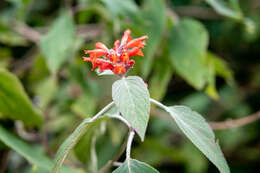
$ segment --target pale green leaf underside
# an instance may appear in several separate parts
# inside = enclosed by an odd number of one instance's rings
[[[136,76],[130,76],[126,78],[122,78],[122,79],[115,82],[112,87],[112,96],[115,103],[123,117],[130,123],[142,140],[144,140],[145,133],[147,126],[149,118],[150,106],[150,102],[149,100],[150,96],[145,84],[141,78]]]
[[[46,170],[44,171],[49,171],[51,168],[53,164],[51,160],[47,157],[41,153],[39,152],[31,146],[15,136],[0,126],[0,141],[1,141],[9,147],[21,155],[32,164],[37,166],[40,168]],[[62,173],[74,173],[77,172],[73,170],[68,168],[62,168]]]
[[[173,106],[168,108],[168,111],[179,127],[183,132],[202,153],[214,164],[215,164],[221,173],[230,173],[230,171],[219,145],[215,140],[215,136],[212,130],[208,124],[203,117],[196,112],[193,112],[190,108],[183,106]]]
[[[9,118],[15,120],[21,120],[27,126],[31,126],[29,127],[36,126],[40,127],[43,121],[43,118],[39,110],[38,110],[33,106],[25,92],[24,89],[19,80],[16,76],[9,72],[4,70],[0,70],[0,113]]]
[[[206,82],[207,68],[205,64],[205,57],[208,44],[208,35],[207,31],[201,23],[193,19],[181,19],[173,28],[169,39],[170,45],[169,44],[170,50],[170,55],[172,63],[178,74],[183,77],[186,81],[197,89],[202,89]]]
[[[128,162],[127,159],[123,164],[123,165],[118,168],[114,171],[111,173],[159,173],[159,172],[150,166],[142,162],[132,159],[131,158]]]

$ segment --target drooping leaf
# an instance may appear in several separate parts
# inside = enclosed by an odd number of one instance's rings
[[[12,134],[6,130],[1,126],[0,127],[0,141],[1,141],[6,145],[23,156],[26,160],[32,164],[37,166],[42,169],[46,171],[46,172],[50,170],[53,164],[51,160],[46,156],[35,148],[33,150],[33,147],[23,141]],[[77,172],[73,170],[68,168],[62,168],[62,173],[70,173]]]
[[[149,118],[150,107],[149,94],[145,84],[141,78],[136,76],[130,76],[126,78],[122,78],[122,79],[115,82],[112,87],[112,96],[115,103],[124,118],[130,123],[142,140],[144,140],[144,138]]]
[[[170,35],[169,41],[171,61],[178,74],[184,78],[187,82],[197,89],[202,89],[205,84],[207,80],[207,68],[205,62],[205,57],[208,44],[208,35],[207,31],[200,22],[192,19],[183,19],[174,26]]]
[[[0,68],[0,112],[6,117],[10,118],[14,120],[21,120],[27,126],[31,127],[36,126],[40,127],[43,121],[43,118],[39,110],[37,109],[33,106],[25,92],[23,87],[17,77],[11,73]]]
[[[124,164],[112,172],[113,173],[160,173],[157,170],[146,164],[142,162],[132,159],[128,160],[127,160],[123,163]]]
[[[193,112],[190,108],[183,106],[171,106],[173,107],[168,107],[167,111],[168,111],[179,127],[183,132],[200,151],[214,164],[215,164],[221,173],[229,173],[230,171],[219,145],[215,140],[215,136],[212,130],[208,124],[203,117],[196,112]]]
[[[74,24],[73,19],[70,13],[66,12],[64,12],[53,24],[47,35],[41,40],[40,45],[42,52],[47,60],[47,62],[48,66],[51,71],[51,72],[55,73],[65,61],[69,58],[70,58],[71,52],[74,44],[75,38],[75,28]]]
[[[55,160],[54,166],[52,167],[51,172],[52,173],[59,173],[63,163],[70,151],[77,143],[80,139],[85,133],[87,130],[92,124],[92,122],[90,118],[83,120],[81,123],[74,131],[63,143],[60,147],[56,155]]]

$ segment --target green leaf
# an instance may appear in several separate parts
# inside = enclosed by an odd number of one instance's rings
[[[1,126],[0,127],[0,140],[9,147],[16,151],[32,164],[37,166],[40,168],[46,170],[44,171],[49,171],[51,168],[53,164],[51,160],[36,149],[31,146],[23,141],[12,134],[10,133]],[[62,173],[70,173],[77,172],[73,170],[68,168],[63,168],[62,171]]]
[[[228,5],[225,1],[221,0],[206,0],[206,2],[210,5],[219,13],[224,16],[232,18],[237,20],[241,20],[243,17],[243,16],[239,9],[233,9],[230,7]]]
[[[134,17],[136,13],[140,12],[139,11],[137,4],[132,0],[123,0],[125,1],[119,0],[102,0],[103,2],[113,15],[113,16],[117,16],[122,15],[127,16]]]
[[[21,120],[27,126],[31,127],[36,126],[40,127],[43,122],[43,118],[40,112],[35,108],[33,106],[25,92],[23,87],[17,77],[9,72],[0,69],[0,112],[5,116],[14,120]]]
[[[202,89],[207,81],[207,68],[205,62],[205,57],[208,44],[208,35],[207,31],[201,23],[195,20],[191,19],[183,19],[173,28],[169,38],[170,50],[170,54],[172,63],[178,74],[184,78],[187,82],[197,89]]]
[[[69,12],[64,12],[53,24],[50,30],[46,36],[41,40],[40,45],[42,52],[47,60],[47,63],[51,72],[55,73],[68,58],[70,57],[73,46],[75,39],[75,28],[72,16]]]
[[[62,165],[63,163],[70,151],[77,143],[80,139],[85,133],[90,126],[92,125],[92,122],[90,118],[83,120],[81,123],[74,131],[63,143],[60,147],[55,158],[55,163],[51,171],[51,173],[59,173]]]
[[[230,0],[229,4],[222,0],[206,0],[207,3],[215,9],[218,13],[222,15],[233,19],[244,24],[248,33],[252,34],[253,33],[256,31],[256,25],[254,21],[244,16],[239,4],[239,1],[237,0]]]
[[[179,127],[183,132],[202,153],[214,164],[215,164],[221,173],[229,173],[230,171],[219,145],[215,140],[215,136],[212,130],[203,117],[196,112],[193,112],[190,108],[183,106],[171,106],[173,107],[168,107],[167,111],[168,111]]]
[[[144,32],[144,34],[149,36],[149,39],[146,40],[147,44],[144,50],[144,54],[145,58],[143,59],[142,68],[142,73],[145,78],[148,76],[151,70],[154,54],[158,51],[163,32],[166,21],[166,9],[164,1],[160,0],[145,0],[144,3],[144,10],[142,13],[142,20],[140,25],[136,25],[139,26]]]
[[[229,67],[227,62],[218,56],[213,53],[209,52],[207,54],[207,60],[208,62],[212,62],[215,70],[216,75],[217,75],[224,78],[226,81],[227,82],[231,84],[234,82],[233,73],[233,72]]]
[[[112,172],[113,173],[159,173],[159,172],[147,164],[144,163],[133,159],[129,159],[131,160],[127,160],[123,163],[124,164]]]
[[[122,115],[132,126],[140,137],[142,141],[144,138],[149,118],[150,107],[149,94],[149,93],[144,82],[140,77],[135,76],[131,76],[126,78],[124,76],[122,79],[115,82],[112,87],[112,96],[114,101]]]

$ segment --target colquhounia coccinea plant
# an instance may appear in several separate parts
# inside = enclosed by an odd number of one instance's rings
[[[124,123],[129,129],[129,133],[125,145],[124,150],[126,150],[126,158],[124,163],[120,164],[118,168],[113,171],[113,173],[158,173],[158,171],[144,163],[131,158],[131,145],[136,133],[142,140],[144,140],[150,113],[150,102],[167,112],[169,115],[188,139],[215,165],[221,173],[229,173],[230,171],[219,145],[216,141],[214,133],[208,124],[202,116],[196,112],[185,106],[167,106],[151,98],[146,84],[139,76],[127,76],[128,71],[134,66],[135,62],[131,57],[138,56],[144,56],[142,50],[144,47],[148,38],[146,35],[132,40],[130,30],[126,30],[123,35],[121,41],[117,40],[114,43],[114,47],[110,49],[102,43],[96,43],[94,50],[86,50],[85,53],[90,56],[82,58],[84,61],[92,63],[92,70],[98,68],[98,72],[108,72],[112,74],[120,76],[121,79],[115,81],[112,87],[112,101],[99,112],[91,118],[85,119],[65,141],[60,147],[56,156],[55,163],[51,171],[52,173],[56,173],[60,172],[63,163],[70,150],[74,147],[82,136],[86,133],[88,129],[96,121],[107,116],[118,119]],[[111,166],[118,160],[110,158],[113,159],[107,163],[102,169],[95,171],[99,173],[104,173],[110,170]],[[114,114],[107,115],[106,112],[112,109],[116,109]]]

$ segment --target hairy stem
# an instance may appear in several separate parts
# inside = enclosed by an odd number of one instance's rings
[[[150,102],[151,102],[160,107],[168,112],[170,112],[168,110],[169,108],[161,103],[151,98],[150,97]]]
[[[133,129],[131,129],[129,133],[128,142],[127,143],[126,154],[126,158],[128,161],[131,157],[130,156],[131,152],[131,148],[135,133]]]

